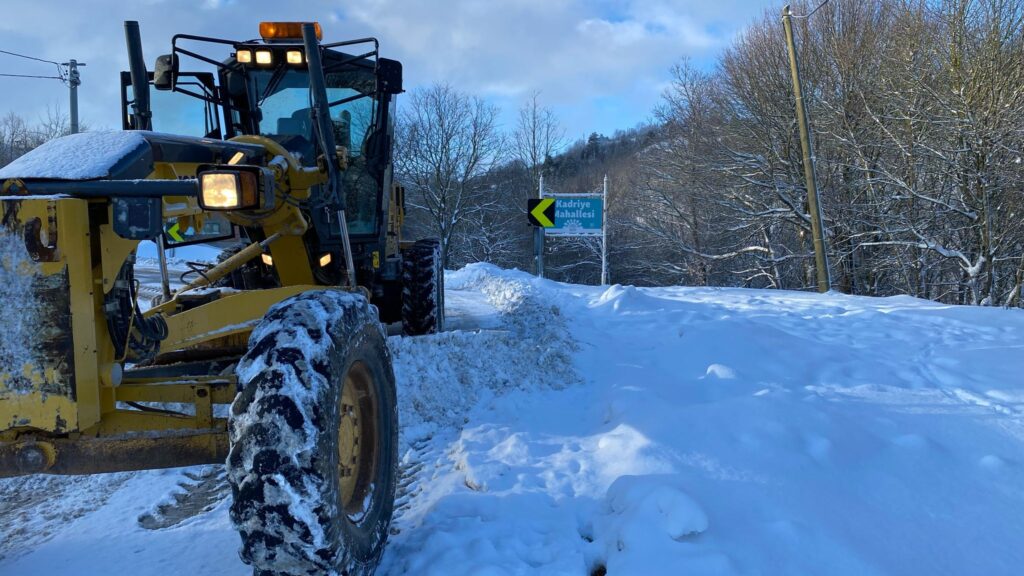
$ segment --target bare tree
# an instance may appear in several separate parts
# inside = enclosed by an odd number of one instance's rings
[[[397,136],[396,167],[399,175],[407,184],[411,220],[423,230],[440,238],[445,266],[460,248],[460,236],[474,233],[474,226],[480,226],[481,213],[495,209],[497,202],[494,192],[482,179],[503,157],[504,139],[497,126],[498,109],[478,97],[467,95],[444,83],[412,92],[410,103],[399,117]]]
[[[518,121],[513,137],[515,156],[527,169],[533,188],[531,196],[536,196],[543,165],[565,146],[565,133],[553,111],[539,104],[540,91],[534,91],[529,100],[520,108]]]
[[[30,129],[24,119],[13,112],[9,112],[0,121],[0,165],[5,165],[29,151],[37,145]]]
[[[46,114],[33,126],[29,125],[23,118],[14,112],[10,112],[0,119],[0,166],[6,165],[22,155],[50,140],[70,134],[70,125],[68,116],[59,105],[47,108]],[[83,125],[79,130],[86,131]]]
[[[40,118],[35,129],[36,137],[44,142],[56,138],[67,135],[71,133],[70,122],[70,118],[68,114],[64,112],[62,107],[58,105],[56,106],[48,106],[45,115]],[[88,127],[80,123],[79,131],[82,132],[88,131]]]
[[[798,20],[797,35],[836,287],[850,293],[880,295],[904,293],[956,303],[1020,305],[1024,276],[1024,173],[1020,169],[1024,146],[1024,0],[900,0],[892,1],[832,0],[808,19]],[[780,45],[777,14],[770,13],[748,28],[725,52],[717,69],[706,73],[681,64],[658,112],[661,139],[638,156],[634,193],[625,207],[627,226],[658,249],[641,249],[651,274],[666,274],[666,281],[799,288],[811,286],[807,211],[785,54]],[[807,14],[814,7],[798,1],[795,11]]]

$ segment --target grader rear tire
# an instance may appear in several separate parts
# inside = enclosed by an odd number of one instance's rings
[[[398,422],[395,386],[390,357],[376,311],[363,297],[335,291],[316,291],[295,296],[273,307],[251,336],[249,351],[238,364],[239,394],[232,405],[229,431],[231,444],[227,467],[234,500],[229,513],[242,538],[241,558],[255,569],[253,574],[281,576],[332,574],[367,576],[374,572],[384,548],[392,516],[397,477]]]
[[[444,328],[444,272],[442,262],[440,241],[436,239],[418,240],[412,247],[403,250],[403,271],[402,314],[403,334],[411,336],[416,336],[441,332]]]

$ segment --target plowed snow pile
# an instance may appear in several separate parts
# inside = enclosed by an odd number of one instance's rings
[[[405,455],[399,508],[380,574],[465,575],[840,574],[1020,574],[1024,553],[1024,312],[1013,310],[952,307],[904,297],[881,299],[756,290],[570,286],[477,264],[448,275],[449,303],[459,307],[455,331],[420,339],[390,338],[398,375]],[[160,531],[141,528],[137,519],[168,503],[185,470],[111,477],[111,492],[92,499],[97,508],[79,514],[79,506],[56,522],[23,495],[43,485],[25,480],[0,481],[0,525],[21,524],[2,534],[25,544],[0,549],[0,574],[248,574],[236,557],[237,540],[228,523],[225,501]],[[102,480],[62,484],[55,502],[84,501]]]

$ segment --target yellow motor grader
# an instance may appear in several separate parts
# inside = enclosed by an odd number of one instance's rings
[[[437,240],[401,241],[403,190],[392,181],[392,142],[396,95],[403,91],[401,63],[381,57],[374,38],[324,44],[318,23],[263,22],[258,40],[237,41],[179,34],[151,72],[144,64],[138,22],[125,22],[130,70],[121,74],[124,131],[76,134],[50,142],[0,170],[0,477],[34,474],[88,474],[226,462],[233,499],[231,517],[242,537],[241,557],[259,574],[373,574],[389,530],[395,492],[398,430],[394,377],[382,323],[401,323],[407,335],[439,331],[443,323],[443,280]],[[171,283],[165,252],[190,243],[233,242],[217,263],[197,268],[179,283]],[[162,294],[147,310],[135,272],[137,248],[146,240],[157,244]],[[180,61],[200,62],[213,72],[182,72]]]

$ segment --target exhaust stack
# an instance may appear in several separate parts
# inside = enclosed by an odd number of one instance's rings
[[[134,128],[138,130],[152,130],[152,113],[150,107],[149,78],[143,55],[139,23],[135,21],[124,21],[126,41],[129,59],[129,67],[133,92]]]

